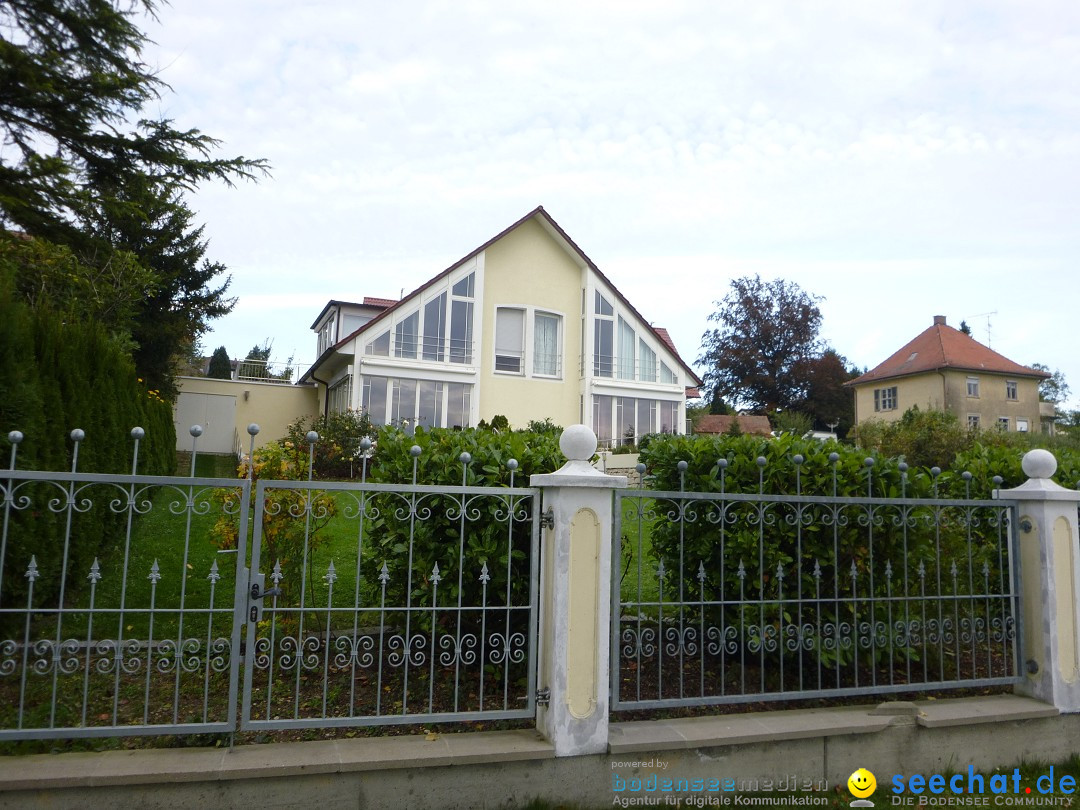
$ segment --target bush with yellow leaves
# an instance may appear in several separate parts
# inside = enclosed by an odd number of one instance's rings
[[[267,488],[262,506],[262,535],[260,568],[267,570],[279,563],[283,569],[296,573],[281,580],[282,597],[278,600],[285,605],[299,605],[300,568],[306,557],[309,567],[312,553],[323,541],[321,531],[337,513],[337,504],[331,496],[316,490]],[[268,443],[255,451],[250,464],[246,461],[238,466],[238,477],[244,478],[251,474],[254,483],[261,479],[287,481],[308,481],[308,447],[287,440]],[[212,532],[216,544],[223,549],[236,549],[239,540],[240,490],[229,490],[220,492],[221,514]],[[253,497],[250,526],[254,527],[255,517]]]

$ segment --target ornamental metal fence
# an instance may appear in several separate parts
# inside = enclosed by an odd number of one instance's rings
[[[773,701],[786,699],[904,692],[1014,684],[1020,680],[1019,556],[1015,551],[1016,504],[1012,501],[908,497],[906,472],[897,497],[872,497],[872,465],[866,468],[867,497],[803,496],[797,457],[791,471],[794,495],[726,492],[725,461],[719,464],[716,492],[616,490],[614,515],[611,650],[612,710]]]
[[[137,475],[141,429],[135,429],[130,474],[112,475],[78,472],[82,431],[74,431],[71,472],[17,470],[19,434],[13,431],[9,470],[0,470],[3,511],[0,541],[0,739],[15,739],[220,732],[251,729],[346,726],[533,717],[535,710],[535,668],[538,583],[539,491],[515,485],[516,462],[508,462],[509,487],[466,487],[469,456],[461,457],[462,485],[433,487],[411,482],[403,485],[371,484],[364,473],[357,483],[196,477],[194,452],[188,477]]]

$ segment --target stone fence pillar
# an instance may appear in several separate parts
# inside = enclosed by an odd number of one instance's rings
[[[611,585],[611,548],[613,489],[627,486],[627,477],[607,475],[593,468],[589,462],[598,447],[596,437],[586,425],[569,426],[560,437],[560,447],[568,462],[555,473],[530,476],[530,485],[542,488],[544,513],[551,516],[543,533],[541,544],[542,585],[540,599],[542,664],[538,680],[539,689],[549,691],[548,704],[537,711],[537,727],[553,745],[557,757],[606,752],[608,745]]]
[[[1022,618],[1023,660],[1020,664],[1025,676],[1017,691],[1056,706],[1061,712],[1080,712],[1080,536],[1078,532],[1078,508],[1080,492],[1066,489],[1050,480],[1057,467],[1057,461],[1049,451],[1036,448],[1023,457],[1022,467],[1029,480],[1014,489],[995,491],[995,497],[1019,501],[1018,549],[1021,575],[1020,592]]]

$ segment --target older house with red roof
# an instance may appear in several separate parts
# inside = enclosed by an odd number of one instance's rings
[[[1010,360],[947,324],[945,316],[935,316],[932,325],[872,370],[844,384],[855,389],[855,423],[873,419],[895,421],[915,405],[923,410],[939,410],[955,413],[962,423],[974,428],[1024,432],[1040,429],[1042,417],[1038,392],[1039,383],[1049,375]]]
[[[546,417],[563,426],[579,422],[591,425],[601,443],[614,444],[654,432],[685,433],[685,402],[701,381],[679,354],[666,330],[653,327],[540,206],[400,300],[364,298],[362,304],[330,300],[311,326],[318,336],[318,359],[300,381],[318,386],[321,412],[363,408],[375,423],[431,427],[473,426],[500,413],[516,428]]]

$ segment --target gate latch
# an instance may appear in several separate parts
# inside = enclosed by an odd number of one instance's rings
[[[554,530],[555,525],[553,509],[549,509],[540,515],[540,525],[541,529],[545,529]]]
[[[277,587],[273,587],[268,590],[263,590],[265,583],[265,574],[256,572],[251,575],[250,598],[252,602],[249,609],[249,621],[254,624],[262,620],[264,602],[264,598],[278,596],[282,593],[281,589]]]

